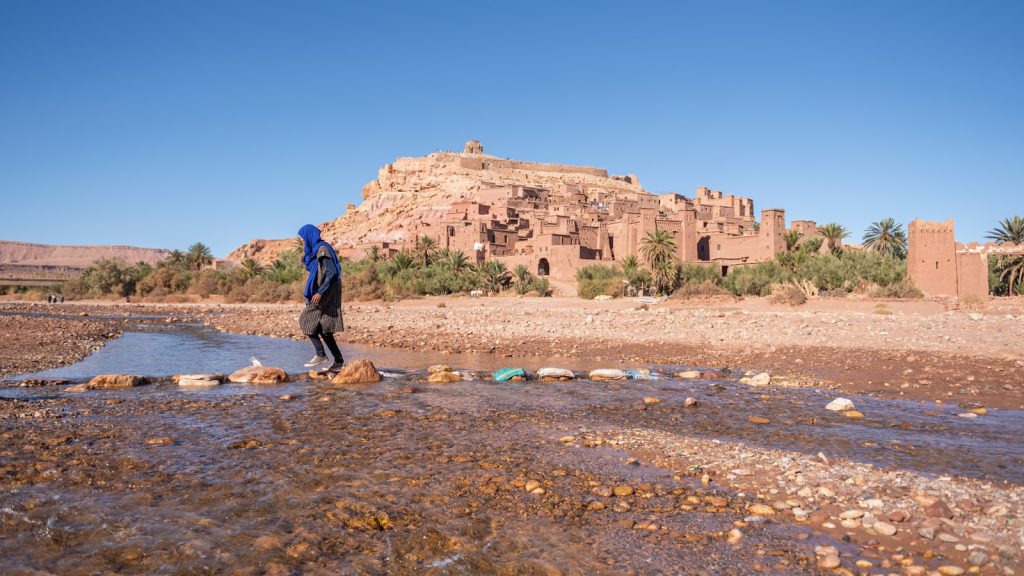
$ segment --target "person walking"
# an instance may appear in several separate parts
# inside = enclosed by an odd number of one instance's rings
[[[344,331],[344,325],[341,310],[341,269],[339,260],[332,246],[321,239],[321,231],[315,226],[308,224],[301,227],[298,233],[303,242],[303,263],[309,273],[304,291],[304,296],[307,303],[299,318],[300,329],[310,338],[315,350],[315,356],[304,365],[308,367],[317,367],[328,361],[324,348],[324,344],[332,354],[334,362],[326,370],[331,371],[339,370],[345,362],[334,337],[334,333]]]

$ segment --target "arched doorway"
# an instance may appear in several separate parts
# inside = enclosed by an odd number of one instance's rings
[[[550,268],[548,260],[545,258],[540,258],[538,265],[538,270],[537,272],[538,276],[546,276],[550,275]]]

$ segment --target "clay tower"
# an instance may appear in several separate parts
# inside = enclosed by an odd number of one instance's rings
[[[475,140],[469,140],[465,145],[463,153],[468,154],[484,154],[484,150],[482,145],[480,141],[473,139]]]

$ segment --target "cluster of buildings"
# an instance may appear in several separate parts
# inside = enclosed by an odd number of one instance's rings
[[[462,168],[482,171],[511,168],[532,171],[586,172],[597,179],[598,184],[563,183],[549,188],[520,185],[484,186],[471,195],[451,203],[447,212],[427,221],[418,221],[404,243],[382,243],[385,254],[410,247],[417,237],[428,236],[434,239],[437,247],[463,251],[475,263],[498,258],[511,267],[524,263],[534,274],[572,283],[579,268],[593,264],[617,262],[630,255],[639,256],[643,241],[651,231],[664,230],[674,237],[677,260],[719,266],[724,275],[730,267],[773,259],[775,253],[785,250],[786,217],[782,209],[764,209],[757,220],[753,200],[700,187],[691,198],[677,193],[652,194],[642,190],[632,176],[610,176],[602,169],[503,160],[469,151],[459,156]],[[811,237],[817,229],[813,221],[795,221],[792,227]]]

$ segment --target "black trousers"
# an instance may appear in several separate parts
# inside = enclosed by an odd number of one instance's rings
[[[315,329],[314,334],[309,336],[318,356],[325,356],[324,345],[325,343],[334,358],[335,363],[343,363],[344,361],[340,350],[332,333],[328,333],[323,331],[322,327],[318,325]]]

